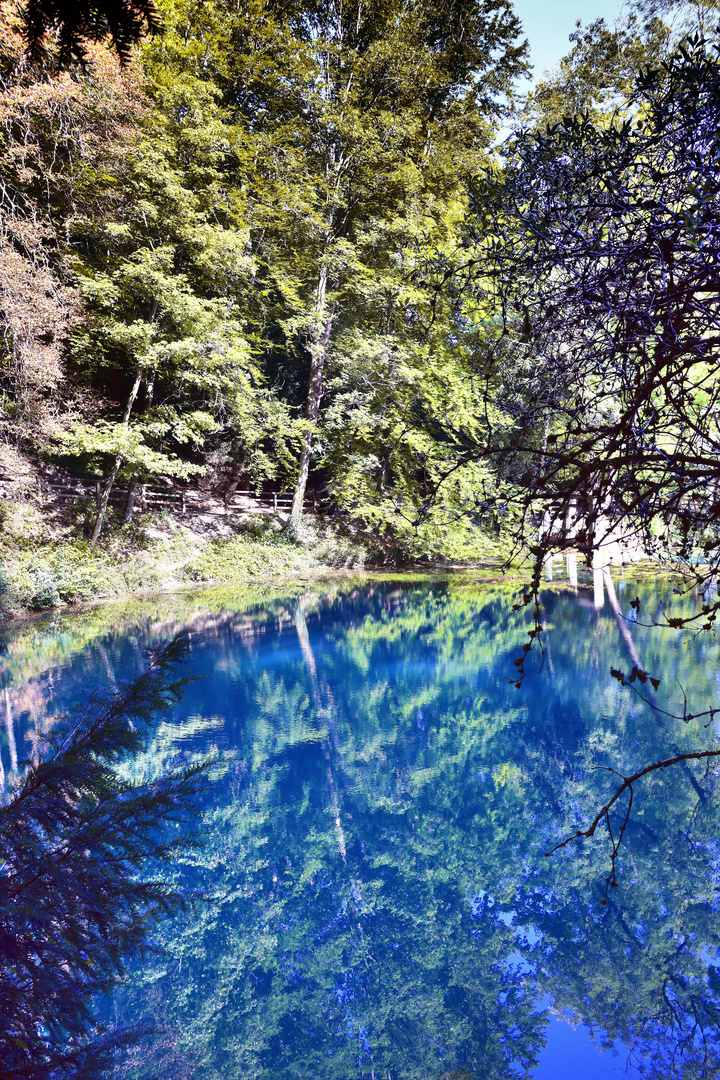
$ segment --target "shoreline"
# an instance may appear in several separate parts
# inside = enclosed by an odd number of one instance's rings
[[[129,590],[82,600],[65,602],[36,611],[26,610],[0,613],[0,630],[58,616],[79,615],[99,608],[133,600],[152,599],[177,595],[236,589],[269,588],[305,583],[311,585],[318,582],[356,578],[363,581],[375,580],[420,581],[472,575],[493,575],[486,578],[488,584],[499,584],[507,574],[519,580],[524,576],[519,570],[502,570],[501,566],[466,566],[450,563],[429,567],[424,563],[414,563],[402,568],[385,568],[381,566],[355,567],[320,567],[301,572],[290,572],[282,574],[257,575],[201,581],[184,581],[177,579],[158,587]]]
[[[530,570],[517,566],[504,567],[499,556],[472,565],[447,562],[429,566],[426,562],[415,562],[396,568],[377,565],[348,567],[318,566],[283,573],[255,574],[199,581],[172,579],[163,585],[116,592],[95,597],[64,602],[38,610],[0,611],[0,632],[51,618],[81,615],[101,608],[136,601],[147,601],[186,594],[200,595],[204,593],[238,590],[268,589],[281,591],[285,587],[357,579],[358,583],[372,581],[432,581],[465,579],[465,583],[493,585],[519,583],[530,579]],[[679,572],[660,563],[644,560],[613,568],[614,573],[619,571],[620,579],[639,580],[679,576]],[[559,576],[550,580],[544,579],[541,584],[541,591],[563,591],[574,588],[571,582]],[[581,567],[577,589],[592,590],[592,569]]]

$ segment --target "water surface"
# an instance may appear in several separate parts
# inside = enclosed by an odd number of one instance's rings
[[[534,650],[521,688],[515,687],[517,659],[531,627],[512,587],[455,581],[344,583],[266,595],[207,593],[33,622],[5,635],[3,777],[7,777],[58,712],[141,669],[145,650],[188,625],[194,632],[189,670],[203,678],[191,686],[181,707],[159,725],[147,767],[217,747],[228,761],[203,811],[204,849],[176,868],[187,883],[207,889],[213,901],[162,926],[156,940],[165,952],[134,974],[108,1008],[119,1021],[151,1018],[159,1034],[135,1054],[128,1076],[334,1080],[522,1077],[601,1080],[628,1075],[662,1078],[716,1077],[720,1071],[720,973],[718,969],[718,783],[713,767],[685,764],[642,780],[618,863],[618,884],[601,905],[611,858],[606,829],[547,858],[543,852],[588,822],[613,789],[614,778],[597,764],[628,774],[654,760],[714,742],[714,730],[661,717],[610,676],[610,668],[642,667],[661,679],[657,704],[698,711],[714,702],[719,674],[717,641],[628,622],[633,597],[641,599],[641,621],[659,617],[665,604],[688,605],[663,585],[617,580],[610,594],[557,586],[543,594],[544,657]]]

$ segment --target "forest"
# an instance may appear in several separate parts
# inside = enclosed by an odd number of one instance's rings
[[[713,4],[633,3],[613,28],[600,19],[576,30],[567,57],[520,101],[513,88],[527,68],[527,44],[509,1],[371,5],[174,2],[129,8],[124,32],[100,19],[66,25],[63,7],[3,8],[0,299],[3,320],[2,395],[5,590],[32,608],[85,594],[72,583],[119,535],[138,545],[131,527],[145,490],[288,492],[283,539],[297,542],[308,497],[382,545],[382,558],[462,560],[536,549],[538,519],[550,515],[540,554],[574,544],[590,561],[610,523],[654,558],[716,556],[716,400],[718,192],[717,150],[718,70]],[[16,500],[53,473],[94,483],[95,500],[80,500],[61,528],[48,532],[49,513]]]

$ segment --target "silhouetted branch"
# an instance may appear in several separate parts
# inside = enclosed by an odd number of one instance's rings
[[[66,67],[77,61],[84,65],[86,56],[85,43],[89,40],[97,41],[109,38],[111,47],[124,66],[129,62],[132,48],[147,33],[158,33],[162,25],[160,14],[153,0],[28,0],[21,12],[23,31],[29,54],[36,59],[45,56],[48,36],[54,35],[59,66]]]
[[[595,766],[592,771],[601,770],[610,772],[622,778],[622,782],[611,797],[598,812],[587,830],[580,830],[554,846],[551,850],[544,853],[547,857],[581,837],[592,838],[600,822],[605,818],[612,846],[610,875],[606,879],[605,894],[601,902],[604,906],[607,902],[608,888],[617,887],[616,874],[616,859],[627,827],[634,798],[633,784],[645,776],[655,771],[661,770],[684,761],[707,759],[720,756],[720,749],[703,751],[691,751],[653,763],[628,777],[614,769],[604,766]],[[616,841],[611,829],[609,812],[626,789],[629,793],[628,807]]]
[[[681,714],[674,713],[661,707],[647,696],[647,686],[648,682],[657,690],[662,680],[653,677],[636,666],[634,666],[630,675],[626,676],[621,670],[611,668],[610,675],[619,681],[621,685],[630,689],[657,714],[673,720],[679,720],[687,724],[691,721],[708,718],[708,722],[704,727],[708,727],[715,717],[720,711],[720,707],[712,707],[695,714],[687,712],[687,698],[682,685],[678,683],[683,696],[684,706]],[[645,693],[641,692],[637,685],[634,685],[637,680],[645,689]]]

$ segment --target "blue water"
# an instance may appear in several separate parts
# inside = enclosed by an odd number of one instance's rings
[[[592,770],[598,764],[629,773],[663,756],[713,745],[714,728],[664,717],[610,677],[610,668],[640,666],[662,680],[654,701],[672,713],[686,696],[694,713],[715,701],[718,642],[627,621],[630,598],[641,597],[641,623],[659,615],[665,604],[688,605],[666,586],[619,581],[599,609],[590,589],[558,588],[543,595],[543,655],[533,649],[520,690],[513,685],[529,625],[511,588],[450,582],[384,582],[327,586],[264,599],[217,594],[155,601],[113,614],[110,609],[29,624],[5,635],[3,775],[8,777],[57,713],[142,669],[145,648],[188,626],[193,634],[188,671],[198,677],[173,715],[160,722],[144,768],[154,770],[177,754],[222,753],[226,764],[203,808],[204,848],[175,866],[177,879],[209,891],[213,901],[162,925],[156,933],[157,957],[137,966],[106,1009],[117,1022],[149,1019],[158,1032],[137,1051],[123,1075],[141,1078],[407,1078],[533,1077],[538,1080],[719,1076],[718,783],[712,765],[686,764],[637,782],[633,813],[618,859],[618,886],[601,905],[611,859],[606,829],[547,858],[544,852],[588,822],[612,790],[613,775]]]

